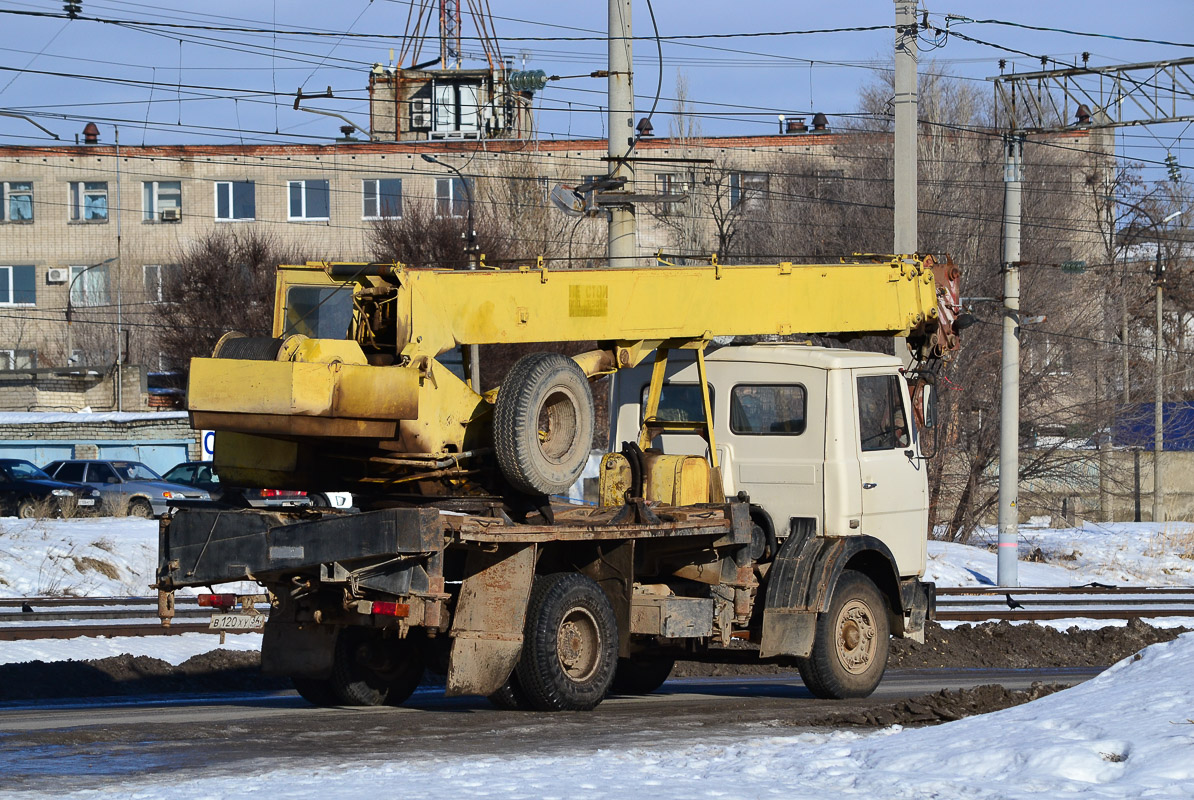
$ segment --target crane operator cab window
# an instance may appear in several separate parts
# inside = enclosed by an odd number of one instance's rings
[[[857,380],[858,392],[860,450],[864,452],[905,448],[910,446],[909,428],[898,376],[894,375],[861,376]]]
[[[302,334],[312,338],[333,339],[346,339],[352,318],[353,306],[353,293],[351,287],[344,286],[328,287],[295,285],[288,288],[286,295],[285,335]]]

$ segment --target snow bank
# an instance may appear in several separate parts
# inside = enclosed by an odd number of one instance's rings
[[[156,568],[158,536],[158,521],[120,517],[64,520],[21,520],[14,518],[0,518],[0,596],[21,597],[54,595],[77,596],[147,596]]]
[[[217,649],[255,652],[260,650],[262,637],[259,633],[227,634],[224,644],[219,644],[219,635],[203,633],[187,633],[167,636],[133,637],[82,637],[71,639],[5,641],[0,648],[0,664],[23,663],[35,661],[50,662],[95,660],[123,655],[152,657],[176,666],[195,656]]]
[[[232,775],[170,773],[169,778],[123,776],[119,784],[79,793],[91,798],[113,796],[154,799],[164,796],[220,798],[332,797],[417,795],[423,800],[456,800],[461,797],[516,798],[605,799],[649,795],[654,800],[689,800],[693,798],[811,798],[863,796],[872,799],[925,797],[1014,800],[1022,798],[1190,798],[1194,793],[1194,636],[1189,633],[1172,642],[1151,647],[1087,683],[1022,706],[928,729],[904,730],[897,727],[865,736],[851,733],[723,736],[677,746],[605,748],[587,752],[543,750],[514,756],[421,758],[412,763],[401,760],[341,762],[314,757]]]

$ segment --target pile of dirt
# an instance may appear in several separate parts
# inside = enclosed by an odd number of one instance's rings
[[[290,680],[261,675],[259,653],[217,650],[191,658],[177,666],[152,657],[124,655],[95,660],[54,662],[47,663],[39,661],[0,665],[0,701],[111,696],[275,690],[290,688]]]
[[[1065,631],[1033,624],[1014,625],[1006,621],[960,626],[949,630],[932,621],[927,625],[924,644],[902,639],[893,639],[887,667],[893,669],[953,668],[1055,668],[1108,666],[1152,644],[1170,641],[1186,630],[1182,628],[1166,629],[1155,628],[1138,620],[1133,620],[1123,627],[1109,627],[1093,630],[1070,629]],[[675,677],[729,677],[743,675],[765,675],[791,672],[792,665],[770,664],[717,664],[680,661],[671,675]]]
[[[1006,621],[946,629],[935,623],[929,623],[924,644],[902,639],[893,639],[888,668],[990,668],[1089,667],[1108,666],[1150,645],[1173,640],[1187,629],[1159,629],[1139,620],[1130,620],[1126,626],[1084,630],[1075,627],[1062,631],[1034,624],[1012,624]]]
[[[984,685],[971,689],[947,690],[864,709],[854,709],[831,711],[816,719],[811,725],[838,728],[850,726],[863,727],[885,727],[897,724],[909,726],[929,725],[952,721],[975,715],[990,713],[1041,698],[1067,687],[1060,684],[1047,684],[1035,682],[1026,690],[1011,690],[999,685]],[[799,726],[806,727],[811,723],[802,718]]]

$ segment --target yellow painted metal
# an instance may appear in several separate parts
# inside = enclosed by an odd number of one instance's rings
[[[338,363],[320,363],[218,359],[194,359],[191,365],[188,394],[190,411],[265,415],[392,420],[417,418],[419,409],[419,371],[413,368],[385,367]]]
[[[410,323],[402,353],[412,358],[441,353],[459,344],[515,343],[598,340],[625,342],[670,339],[695,340],[717,335],[848,333],[905,335],[923,325],[936,305],[935,287],[921,261],[910,257],[891,257],[883,261],[813,265],[788,264],[571,270],[550,271],[547,267],[493,271],[464,271],[394,267],[386,280],[397,287],[397,315]],[[355,265],[330,265],[340,274],[352,274]]]
[[[698,369],[698,378],[701,389],[703,408],[705,420],[705,438],[708,443],[710,452],[709,464],[714,470],[719,467],[714,428],[712,407],[709,390],[704,353],[704,347],[696,349],[696,358]]]
[[[620,506],[624,504],[627,490],[631,487],[632,477],[631,469],[627,458],[619,453],[609,453],[603,456],[600,467],[599,480],[599,504],[606,507],[613,506]]]
[[[314,339],[301,335],[292,335],[284,341],[279,358],[298,362],[317,363],[333,363],[338,362],[351,365],[367,365],[368,362],[359,344],[354,340]]]
[[[650,447],[653,436],[650,427],[657,422],[660,399],[667,366],[669,349],[660,347],[656,352],[644,415],[639,437],[639,447],[644,451]]]
[[[704,458],[688,455],[669,455],[647,452],[644,480],[644,494],[646,499],[669,505],[683,506],[710,502],[709,492],[711,466]]]

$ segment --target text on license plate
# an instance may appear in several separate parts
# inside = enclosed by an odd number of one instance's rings
[[[215,614],[211,619],[209,628],[213,630],[256,630],[263,629],[266,618],[265,614],[253,614],[230,613],[226,614]]]
[[[95,504],[95,500],[90,498],[81,498],[76,501],[79,506],[91,506]]]

